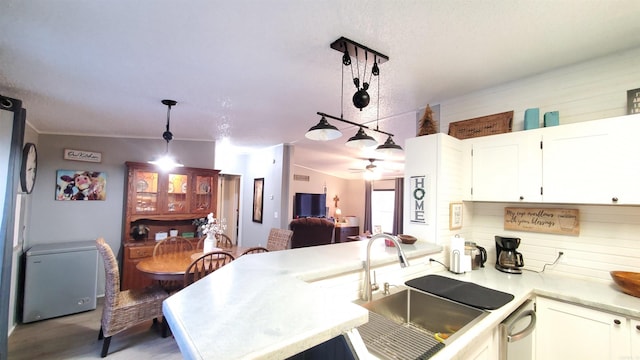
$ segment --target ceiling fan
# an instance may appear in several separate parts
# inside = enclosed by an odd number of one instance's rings
[[[366,172],[364,171],[372,172],[376,171],[377,165],[373,163],[376,161],[384,161],[380,159],[371,158],[367,158],[369,159],[363,159],[369,161],[369,165],[368,163],[364,168],[351,168],[348,170],[355,173],[358,172]]]

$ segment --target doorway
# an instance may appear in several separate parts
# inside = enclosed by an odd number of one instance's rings
[[[238,245],[239,233],[240,191],[241,177],[240,175],[219,174],[218,204],[216,217],[222,221],[223,219],[226,223],[227,227],[224,233],[231,238],[232,242]]]

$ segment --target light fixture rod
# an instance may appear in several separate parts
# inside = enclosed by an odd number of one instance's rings
[[[377,51],[367,47],[352,40],[344,37],[340,37],[340,38],[331,43],[330,47],[344,54],[346,49],[349,54],[356,54],[356,49],[360,49],[360,50],[378,57],[378,64],[381,64],[389,60],[389,57]]]
[[[323,116],[329,118],[346,123],[353,125],[373,131],[380,133],[385,134],[392,137],[394,136],[394,134],[377,129],[371,128],[365,125],[356,123],[345,119],[336,117],[322,112],[317,112],[317,115]]]

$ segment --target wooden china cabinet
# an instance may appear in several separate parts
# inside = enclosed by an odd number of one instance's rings
[[[165,172],[160,171],[157,167],[151,164],[131,162],[127,162],[127,188],[126,192],[122,242],[123,250],[123,260],[121,286],[122,290],[140,288],[153,283],[136,269],[137,262],[152,255],[157,233],[168,233],[170,229],[178,230],[179,237],[186,233],[196,233],[197,229],[192,220],[204,217],[211,212],[215,213],[217,205],[218,170],[182,167]],[[147,235],[137,239],[132,236],[131,229],[139,226],[148,230]]]

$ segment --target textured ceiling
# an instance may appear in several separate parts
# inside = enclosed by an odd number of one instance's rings
[[[368,155],[353,151],[342,145],[356,130],[347,124],[333,123],[345,132],[342,138],[325,144],[304,139],[305,130],[318,122],[317,110],[337,116],[341,115],[341,54],[328,46],[342,35],[389,56],[390,60],[380,66],[380,129],[394,133],[397,144],[415,135],[415,112],[426,105],[577,62],[640,46],[640,0],[591,1],[587,0],[485,0],[350,1],[346,0],[305,1],[123,0],[97,1],[4,0],[0,17],[0,94],[24,100],[29,122],[39,133],[161,138],[167,110],[160,102],[164,97],[179,101],[171,114],[171,129],[176,139],[219,140],[227,135],[233,145],[253,149],[284,143],[295,144],[295,164],[343,177],[362,176],[347,169],[366,166]],[[346,72],[344,118],[360,123],[370,123],[377,118],[375,99],[362,113],[349,104],[354,88]]]

